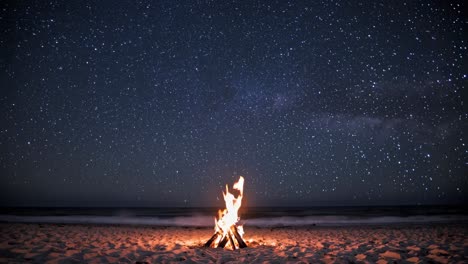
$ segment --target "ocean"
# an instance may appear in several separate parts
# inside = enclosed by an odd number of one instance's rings
[[[240,222],[246,226],[259,227],[315,226],[373,225],[403,224],[440,223],[468,223],[468,209],[462,206],[428,206],[371,206],[315,207],[263,207],[241,208],[240,215]],[[19,208],[0,208],[0,222],[41,223],[72,224],[108,224],[131,225],[170,226],[203,227],[214,227],[214,218],[217,214],[218,208],[211,208],[207,207],[199,208],[192,207],[188,208],[177,207],[171,208],[88,208],[30,208],[23,207]]]

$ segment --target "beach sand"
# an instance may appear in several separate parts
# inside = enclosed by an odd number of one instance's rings
[[[468,228],[462,225],[451,224],[425,225],[354,226],[340,227],[288,227],[266,228],[245,227],[244,239],[250,247],[234,251],[226,249],[203,248],[202,246],[213,234],[213,228],[155,227],[141,226],[26,224],[0,223],[0,263],[171,263],[175,262],[192,263],[468,263]]]

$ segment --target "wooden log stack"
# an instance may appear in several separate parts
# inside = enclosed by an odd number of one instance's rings
[[[213,245],[219,238],[219,242],[217,246],[219,248],[224,248],[228,243],[229,242],[230,243],[233,250],[234,250],[238,247],[239,248],[243,248],[247,247],[247,245],[239,233],[237,228],[234,224],[227,233],[226,235],[223,235],[222,231],[217,232],[206,242],[204,246],[207,247],[213,247],[217,245]]]

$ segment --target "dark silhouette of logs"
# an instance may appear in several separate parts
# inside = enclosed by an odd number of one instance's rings
[[[229,240],[232,246],[232,249],[235,250],[236,248],[235,244],[230,232],[228,234]]]
[[[243,248],[247,247],[247,245],[242,238],[238,232],[237,227],[233,226],[231,228],[231,232],[234,234],[235,238],[237,241],[239,245],[239,248]]]
[[[214,234],[205,244],[204,247],[212,247],[213,243],[221,236],[220,241],[217,246],[219,248],[224,248],[227,244],[229,241],[234,251],[237,248],[236,243],[237,242],[239,248],[243,248],[247,247],[247,245],[240,235],[236,226],[233,225],[225,236],[220,232],[219,231]]]
[[[228,241],[228,236],[226,236],[228,235],[224,236],[218,245],[218,248],[224,248]]]
[[[211,245],[218,237],[219,236],[220,236],[219,232],[216,232],[205,244],[204,246],[207,247],[211,247]]]

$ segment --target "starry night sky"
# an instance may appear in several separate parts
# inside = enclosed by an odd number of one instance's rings
[[[231,184],[242,174],[245,178],[245,202],[248,206],[367,205],[466,203],[468,190],[467,86],[467,7],[465,2],[437,1],[299,1],[54,1],[3,1],[0,5],[0,108],[0,198],[2,206],[211,206],[221,204],[223,185]]]

